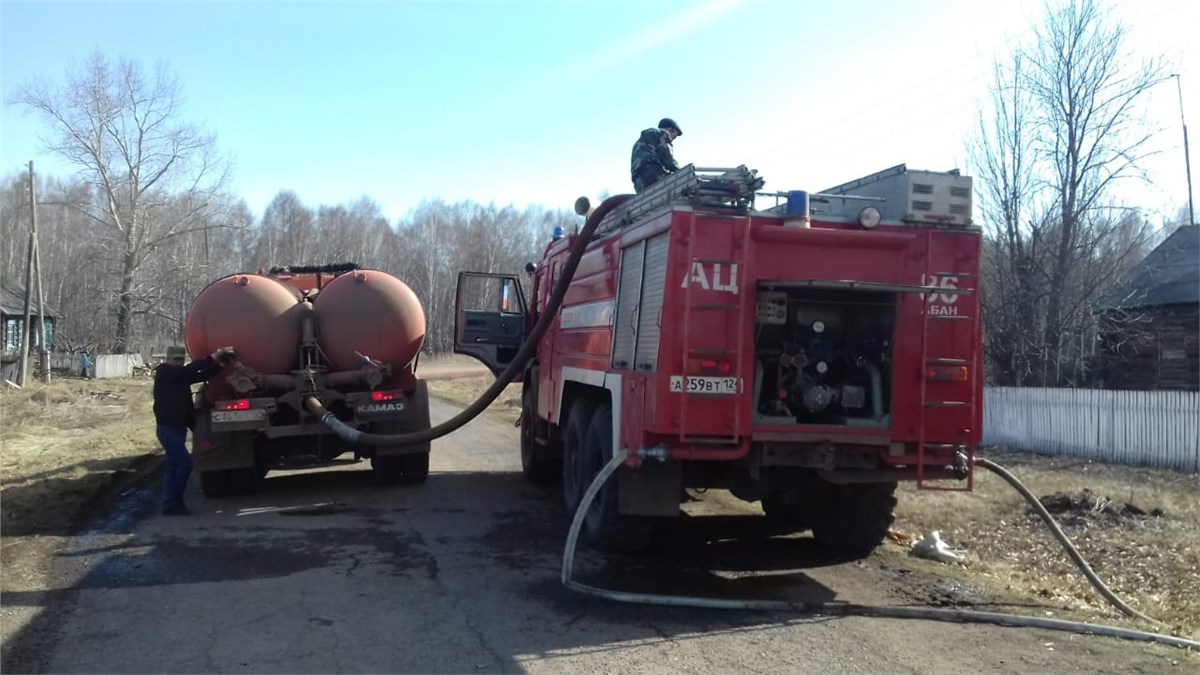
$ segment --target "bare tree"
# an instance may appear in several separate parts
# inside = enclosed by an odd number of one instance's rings
[[[293,190],[280,190],[266,208],[260,224],[255,260],[259,266],[267,268],[278,265],[302,265],[311,263],[307,256],[316,234],[313,212],[302,203],[298,195]]]
[[[228,176],[229,163],[217,155],[215,137],[181,120],[183,100],[179,84],[162,63],[149,77],[136,62],[123,59],[114,64],[97,51],[81,64],[70,68],[62,85],[39,79],[19,89],[13,100],[41,114],[54,130],[45,147],[78,167],[82,176],[95,187],[94,199],[74,206],[105,233],[117,280],[115,291],[115,349],[123,351],[129,344],[139,297],[139,276],[144,265],[168,242],[182,234],[207,227],[205,220]],[[162,308],[152,307],[143,311],[157,311]]]
[[[1007,384],[1078,385],[1085,379],[1095,334],[1093,303],[1146,252],[1151,229],[1138,214],[1117,202],[1115,187],[1124,180],[1144,179],[1138,163],[1146,157],[1151,136],[1140,107],[1148,89],[1164,79],[1158,61],[1140,61],[1126,51],[1125,31],[1092,0],[1047,4],[1045,20],[1031,49],[1017,51],[1009,64],[997,64],[989,116],[981,116],[980,135],[972,149],[980,184],[980,199],[988,235],[985,266],[985,320],[989,337],[987,351],[991,373]]]

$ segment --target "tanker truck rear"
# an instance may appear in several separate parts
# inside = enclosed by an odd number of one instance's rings
[[[305,398],[314,396],[343,423],[359,431],[393,434],[430,428],[427,387],[416,375],[416,366],[425,333],[425,318],[419,299],[403,282],[383,272],[346,265],[273,268],[269,273],[235,274],[214,281],[200,292],[189,312],[186,325],[187,346],[192,354],[206,354],[223,345],[234,345],[240,360],[203,386],[196,396],[197,417],[192,454],[203,492],[208,496],[252,492],[270,470],[331,465],[350,452],[354,461],[369,457],[375,477],[382,483],[424,483],[429,471],[429,444],[400,447],[362,447],[335,435],[302,405]]]

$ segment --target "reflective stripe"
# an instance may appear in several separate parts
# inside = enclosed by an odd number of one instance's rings
[[[611,326],[615,307],[615,303],[612,299],[564,308],[561,313],[560,326],[563,329],[600,327],[606,327]]]

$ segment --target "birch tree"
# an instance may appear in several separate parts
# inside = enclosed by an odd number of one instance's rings
[[[985,249],[985,319],[988,336],[987,352],[991,372],[1004,384],[1079,385],[1085,380],[1095,333],[1092,303],[1146,252],[1151,229],[1138,213],[1120,203],[1117,187],[1123,183],[1146,179],[1139,166],[1148,155],[1152,131],[1145,124],[1142,103],[1149,88],[1165,79],[1160,62],[1130,54],[1125,30],[1093,0],[1074,0],[1067,3],[1049,3],[1033,44],[995,66],[992,96],[972,149],[988,240]]]
[[[129,343],[135,313],[160,311],[158,307],[135,308],[143,266],[171,239],[205,226],[203,222],[228,175],[229,163],[217,154],[215,136],[183,120],[183,94],[176,79],[161,62],[152,73],[146,73],[137,62],[122,59],[114,63],[96,51],[81,63],[70,68],[61,84],[39,78],[19,89],[13,101],[38,113],[52,130],[44,140],[45,148],[77,167],[81,176],[95,188],[94,199],[74,206],[101,231],[112,247],[107,250],[119,278],[115,288],[116,350],[123,351]],[[169,218],[164,211],[169,199],[186,206],[181,210],[173,209]]]

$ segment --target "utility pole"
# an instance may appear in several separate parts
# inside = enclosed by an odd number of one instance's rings
[[[1178,96],[1180,107],[1181,119],[1183,134],[1183,146],[1184,150],[1188,195],[1189,221],[1190,226],[1196,224],[1194,215],[1192,185],[1190,169],[1190,158],[1187,129],[1183,105],[1181,87],[1180,83],[1181,79],[1179,74],[1171,74],[1176,79]]]
[[[33,259],[38,296],[39,362],[43,380],[46,384],[50,383],[50,369],[49,356],[46,341],[45,306],[44,292],[40,262],[40,243],[37,236],[37,207],[36,190],[34,178],[33,162],[30,161],[29,187],[30,193],[33,236]]]
[[[31,305],[32,279],[36,234],[36,215],[34,215],[31,222],[31,228],[27,252],[27,260],[25,277],[21,348],[20,350],[19,363],[18,386],[26,387],[28,380],[30,340],[34,334],[31,325]],[[33,162],[30,160],[30,186],[32,186],[32,172]],[[32,202],[34,196],[31,191],[30,197]]]

